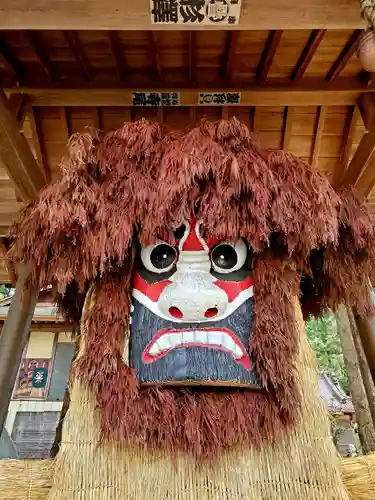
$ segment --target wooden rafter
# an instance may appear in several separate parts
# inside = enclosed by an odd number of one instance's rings
[[[94,107],[93,109],[93,113],[94,125],[97,129],[102,130],[103,126],[102,113],[102,108],[100,107]]]
[[[229,117],[229,107],[227,106],[223,106],[221,109],[221,117],[223,120],[227,120]]]
[[[22,203],[14,201],[0,201],[0,237],[6,237],[8,233],[9,228],[16,218],[20,209],[23,207]]]
[[[333,179],[333,184],[337,185],[341,184],[341,182],[345,174],[348,164],[353,143],[353,136],[359,117],[359,111],[358,107],[354,106],[349,106],[348,111],[345,123],[341,146],[341,154],[339,159],[335,168]]]
[[[39,165],[43,173],[46,182],[51,180],[51,173],[49,167],[46,153],[44,145],[44,141],[42,129],[41,125],[40,112],[37,107],[30,107],[28,113],[28,117],[31,129],[32,139],[33,144],[35,151],[36,157]]]
[[[126,80],[126,71],[124,58],[122,53],[120,44],[119,35],[117,31],[109,31],[108,36],[109,42],[111,49],[115,62],[117,71],[120,81],[124,83]]]
[[[34,157],[25,139],[19,130],[19,125],[9,110],[7,100],[5,95],[2,91],[0,94],[0,157],[6,169],[11,180],[12,180],[23,199],[29,200],[35,198],[38,192],[45,184],[44,178],[39,166]]]
[[[39,32],[29,30],[27,33],[28,39],[31,47],[38,59],[41,66],[48,77],[53,81],[60,79],[55,66],[51,61],[48,55],[44,44],[40,37]]]
[[[358,41],[361,34],[363,30],[357,29],[353,33],[345,45],[342,51],[328,72],[326,76],[326,81],[331,82],[338,77],[345,67],[348,62],[354,54],[356,50]]]
[[[314,29],[311,33],[307,42],[295,67],[292,73],[291,78],[292,81],[296,81],[300,80],[306,71],[310,63],[326,32],[326,29]]]
[[[281,149],[288,151],[290,137],[291,135],[291,130],[293,119],[293,108],[291,107],[286,106],[284,113],[283,125],[282,138]]]
[[[62,123],[65,134],[68,140],[71,135],[72,135],[71,120],[71,110],[69,106],[66,106],[61,108],[60,113]]]
[[[230,81],[232,72],[235,55],[240,35],[240,31],[229,31],[227,34],[226,47],[223,56],[221,67],[220,69],[222,78],[226,80],[226,81]]]
[[[279,44],[282,36],[282,30],[271,30],[261,57],[261,59],[256,72],[256,77],[257,81],[261,82],[265,82],[267,78],[269,72],[277,50]]]
[[[25,67],[21,63],[14,55],[12,51],[4,39],[0,35],[0,54],[5,62],[6,66],[13,74],[17,80],[19,84],[24,84],[27,72]]]
[[[80,67],[83,77],[84,81],[90,82],[92,79],[92,74],[91,67],[83,48],[79,40],[78,35],[76,31],[65,31],[64,34],[66,40],[71,51]]]
[[[27,112],[27,108],[29,107],[30,103],[30,97],[26,94],[14,94],[9,97],[8,102],[8,108],[19,124],[20,128],[22,128]]]
[[[196,33],[191,31],[189,34],[189,84],[194,85],[196,81]]]
[[[150,52],[153,58],[153,62],[155,75],[157,81],[163,81],[163,75],[161,66],[160,62],[159,45],[159,41],[158,36],[156,32],[150,31],[149,35],[150,47]]]
[[[368,130],[364,135],[361,140],[347,169],[342,181],[342,186],[351,185],[355,186],[359,193],[366,197],[370,194],[375,184],[375,120],[373,120]]]
[[[151,25],[150,4],[149,0],[126,1],[116,0],[100,0],[80,1],[77,9],[77,0],[52,1],[48,0],[29,1],[25,9],[25,2],[10,0],[2,0],[1,5],[0,29],[61,29],[106,30],[110,29],[125,30],[146,30],[155,29],[155,25]],[[251,2],[243,2],[241,11],[240,26],[242,30],[266,30],[272,27],[276,29],[309,29],[322,27],[336,29],[352,29],[364,27],[366,23],[361,17],[357,1],[347,0],[302,0],[298,3],[278,0],[251,0]],[[200,29],[201,25],[177,24],[171,23],[158,28],[165,30],[183,30]],[[229,26],[230,29],[235,29],[239,26]]]
[[[362,118],[365,128],[368,129],[371,123],[375,117],[375,94],[369,93],[368,94],[364,93],[359,97],[358,104],[358,108]]]
[[[221,87],[219,92],[241,92],[241,106],[303,106],[307,103],[312,106],[325,105],[351,105],[356,103],[360,95],[364,92],[375,92],[375,89],[360,87],[327,85],[301,86],[295,85],[278,87],[265,85],[249,86],[232,88]],[[121,88],[96,89],[92,88],[28,88],[27,92],[33,99],[33,106],[132,106],[132,91],[147,92],[159,92],[163,90],[170,91],[170,87],[153,86],[129,89]],[[180,93],[180,100],[181,106],[197,106],[199,102],[199,92],[213,92],[212,88],[177,88],[172,90]],[[10,94],[15,94],[25,92],[18,88],[4,89]]]
[[[4,237],[0,237],[0,256],[2,253],[2,256],[5,261],[5,265],[10,281],[14,287],[16,284],[16,275],[14,267],[11,264],[6,258],[7,253],[9,248],[8,249],[7,239]]]
[[[322,140],[326,111],[325,107],[321,106],[318,109],[316,125],[316,130],[315,130],[313,147],[312,152],[312,159],[311,163],[313,167],[316,167],[319,159]]]
[[[191,106],[189,109],[189,127],[192,128],[196,125],[196,108],[195,106]]]

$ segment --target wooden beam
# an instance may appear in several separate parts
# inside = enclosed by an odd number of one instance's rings
[[[126,73],[124,60],[120,44],[119,35],[117,31],[109,31],[108,36],[109,42],[111,49],[115,62],[118,75],[120,81],[124,83],[126,80]]]
[[[60,79],[55,66],[51,61],[46,51],[45,43],[40,39],[40,35],[35,31],[28,30],[27,33],[30,45],[37,57],[41,66],[48,77],[53,81]]]
[[[12,115],[16,119],[21,129],[27,114],[27,109],[30,103],[29,95],[24,94],[14,94],[9,97],[8,102],[8,107]]]
[[[295,67],[292,73],[291,78],[292,81],[296,81],[300,80],[306,71],[310,63],[326,32],[326,29],[314,29],[311,33],[307,42]]]
[[[372,373],[373,379],[375,382],[375,322],[374,318],[370,317],[362,317],[358,315],[355,315],[355,319],[365,352],[368,364],[370,369]]]
[[[196,81],[196,33],[191,31],[189,34],[189,84],[194,85]]]
[[[13,52],[4,39],[0,35],[0,53],[5,63],[7,69],[12,72],[19,84],[23,84],[25,81],[27,72],[26,69],[20,61],[14,56]]]
[[[366,197],[371,191],[374,186],[375,180],[375,121],[373,121],[368,131],[363,136],[347,169],[342,181],[342,185],[354,185],[361,194]]]
[[[364,92],[375,92],[375,88],[351,87],[333,86],[325,85],[277,87],[265,85],[261,86],[257,85],[253,86],[230,88],[223,88],[215,89],[219,92],[241,92],[241,106],[307,106],[329,105],[333,106],[352,105],[356,103],[360,95]],[[194,89],[163,87],[145,87],[129,89],[115,88],[110,89],[88,88],[28,88],[27,92],[33,99],[33,105],[40,106],[132,106],[132,91],[141,92],[153,92],[168,91],[179,92],[181,106],[197,106],[199,102],[199,92],[214,92],[213,88],[204,88]],[[10,94],[25,93],[26,89],[12,88],[5,91]]]
[[[34,287],[27,281],[31,274],[31,270],[30,266],[21,266],[19,273],[19,277],[16,288],[16,291],[11,303],[6,321],[0,335],[0,434],[1,434],[5,421],[12,393],[23,351],[27,341],[29,329],[32,321],[32,317],[39,293],[39,289]]]
[[[350,106],[347,115],[345,123],[341,146],[341,154],[334,171],[333,184],[338,186],[341,182],[345,174],[347,169],[351,151],[353,143],[353,136],[358,122],[359,116],[359,112],[358,107],[354,106]]]
[[[69,47],[77,62],[80,67],[83,77],[84,81],[89,82],[92,80],[92,73],[90,65],[79,39],[77,32],[73,31],[65,31],[64,35]]]
[[[281,149],[288,151],[290,137],[293,119],[293,108],[291,107],[286,106],[284,113],[283,126],[282,138]]]
[[[8,245],[5,237],[1,237],[0,240],[0,254],[2,254],[4,258],[5,264],[6,269],[9,277],[9,279],[13,286],[16,286],[16,274],[14,269],[10,262],[6,258],[8,250]]]
[[[39,108],[30,106],[28,113],[28,117],[31,129],[32,139],[33,144],[37,160],[44,177],[46,183],[51,180],[51,174],[48,163],[47,156],[44,143],[44,139],[41,124],[40,113]]]
[[[236,51],[240,35],[240,31],[229,31],[227,34],[226,45],[225,50],[223,56],[221,67],[221,75],[224,80],[229,81],[231,80],[231,75]]]
[[[354,54],[356,50],[358,41],[363,30],[357,28],[351,36],[348,41],[345,45],[342,51],[328,72],[325,78],[327,82],[331,82],[338,77],[345,67],[348,62]]]
[[[163,81],[163,77],[162,70],[160,62],[159,47],[159,42],[157,33],[150,31],[149,35],[150,47],[150,54],[152,55],[153,59],[154,69],[156,81]]]
[[[271,30],[259,63],[256,73],[256,80],[260,82],[265,82],[267,78],[269,72],[277,50],[279,44],[282,36],[282,30]]]
[[[347,311],[344,305],[340,305],[336,313],[337,327],[340,338],[345,365],[349,381],[351,395],[356,414],[356,418],[358,422],[358,429],[361,442],[364,453],[368,453],[375,450],[375,431],[370,410],[368,404],[367,397],[360,370],[358,357],[351,330],[350,322]]]
[[[202,26],[198,23],[194,24],[181,24],[153,25],[150,12],[150,0],[127,1],[121,0],[89,0],[77,2],[77,0],[62,0],[58,1],[44,0],[33,2],[26,0],[2,0],[0,10],[0,29],[13,29],[112,30],[149,30],[154,29],[167,30],[218,29],[217,25]],[[222,29],[260,30],[279,29],[295,29],[304,30],[320,28],[341,29],[352,29],[366,27],[366,22],[361,17],[357,0],[302,0],[297,4],[288,0],[251,0],[251,2],[243,1],[242,6],[239,26],[223,26]]]
[[[316,128],[314,136],[314,143],[312,153],[312,159],[311,163],[313,167],[317,167],[317,164],[319,159],[322,139],[325,119],[326,111],[325,107],[321,106],[318,109],[317,117]]]
[[[229,118],[229,107],[227,106],[223,106],[221,110],[221,119],[226,120]]]
[[[194,128],[196,124],[196,108],[195,106],[191,106],[189,109],[189,128]]]
[[[20,211],[24,204],[18,202],[4,201],[0,201],[0,237],[7,237],[9,229],[18,216]]]
[[[34,199],[39,191],[45,184],[43,175],[28,145],[26,140],[20,132],[18,123],[10,113],[6,97],[4,93],[0,90],[0,157],[7,171],[10,178],[14,183],[23,199]]]
[[[358,108],[365,127],[367,130],[375,117],[375,94],[368,94],[364,93],[359,97],[358,104]]]

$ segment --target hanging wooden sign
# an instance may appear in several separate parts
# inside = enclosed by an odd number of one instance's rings
[[[51,360],[49,359],[26,359],[24,358],[21,363],[13,396],[13,399],[46,399],[48,386],[47,388],[48,377]]]
[[[199,92],[199,105],[213,105],[222,106],[239,105],[241,102],[241,92]]]
[[[180,92],[137,92],[133,91],[132,94],[132,105],[135,106],[151,107],[170,106],[180,106]]]
[[[240,13],[241,9],[241,0],[150,0],[150,4],[151,20],[152,24],[174,24],[197,25],[235,25],[239,24]]]

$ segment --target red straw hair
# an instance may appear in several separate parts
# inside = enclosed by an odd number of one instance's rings
[[[68,286],[61,302],[71,320],[79,319],[82,302],[77,296],[96,281],[96,300],[85,319],[88,329],[85,355],[78,360],[74,371],[95,393],[102,420],[102,433],[142,445],[191,450],[197,456],[210,456],[235,443],[248,442],[259,444],[262,439],[275,439],[281,428],[296,421],[301,403],[293,369],[298,349],[291,298],[302,289],[302,304],[306,312],[318,313],[328,307],[334,308],[342,302],[362,313],[370,313],[369,277],[373,271],[375,235],[372,215],[351,190],[336,192],[324,175],[294,156],[281,151],[262,149],[253,141],[247,128],[235,119],[214,123],[204,122],[186,134],[167,131],[163,125],[142,120],[125,124],[120,130],[106,134],[96,131],[75,135],[70,142],[70,157],[63,162],[61,179],[45,188],[36,202],[25,209],[12,230],[13,243],[8,257],[16,262],[27,260],[34,264],[34,281],[41,285],[58,282]],[[250,347],[265,392],[200,390],[141,389],[131,369],[122,363],[123,336],[128,324],[134,241],[149,244],[194,212],[211,236],[218,239],[245,238],[254,250],[254,313]]]

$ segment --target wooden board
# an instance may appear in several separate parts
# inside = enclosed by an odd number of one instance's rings
[[[100,0],[62,0],[56,1],[40,0],[36,3],[29,0],[2,0],[0,10],[0,29],[62,29],[69,30],[73,29],[102,30],[114,29],[123,30],[140,30],[161,29],[174,30],[207,28],[198,26],[176,24],[164,25],[152,25],[151,21],[149,0],[128,1],[120,0],[108,0],[104,2]],[[290,29],[339,28],[353,28],[364,27],[365,23],[360,18],[360,9],[357,0],[303,0],[297,4],[288,0],[243,0],[240,24],[232,29]]]
[[[355,104],[363,91],[370,92],[375,92],[375,88],[369,87],[365,89],[359,86],[337,87],[328,88],[324,85],[310,88],[306,87],[273,87],[263,88],[259,87],[247,88],[227,88],[211,89],[203,88],[196,90],[170,87],[162,90],[168,92],[180,92],[180,106],[197,106],[199,102],[199,92],[217,92],[221,93],[234,92],[241,92],[241,106],[284,106],[288,105],[297,106],[302,106],[307,104],[311,106],[324,105],[346,105]],[[160,92],[161,88],[147,88],[136,89],[84,89],[77,88],[65,89],[41,88],[27,88],[27,94],[33,97],[33,105],[39,106],[132,106],[132,91],[141,92]],[[4,90],[10,94],[14,93],[25,92],[25,90],[14,88]]]

